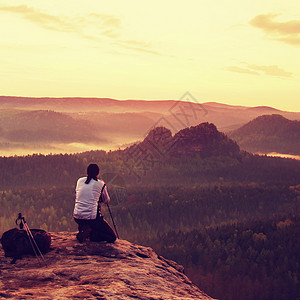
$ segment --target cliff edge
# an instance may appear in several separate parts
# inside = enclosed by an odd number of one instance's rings
[[[145,300],[166,299],[212,299],[196,287],[183,273],[183,267],[174,262],[159,256],[150,248],[140,246],[124,240],[117,240],[114,244],[89,242],[79,244],[75,237],[75,233],[61,232],[52,234],[52,250],[44,256],[48,266],[42,265],[37,258],[30,256],[25,256],[14,264],[10,264],[11,258],[4,257],[4,251],[0,249],[0,299],[141,299]]]

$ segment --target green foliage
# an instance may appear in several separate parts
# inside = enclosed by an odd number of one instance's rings
[[[166,233],[171,230],[175,230],[188,231],[194,228],[200,228],[217,224],[228,223],[274,217],[280,215],[285,215],[291,213],[300,213],[300,200],[295,191],[285,186],[273,186],[250,184],[245,185],[241,184],[234,185],[230,184],[217,185],[209,184],[211,185],[177,186],[143,187],[132,187],[127,190],[128,195],[126,201],[119,206],[115,208],[116,217],[123,237],[142,243],[147,242],[148,231],[144,231],[144,225],[151,227],[151,235]],[[134,230],[127,230],[127,224],[134,220],[132,225]]]
[[[31,228],[41,228],[48,231],[72,231],[76,230],[76,226],[72,221],[72,214],[74,203],[74,189],[65,187],[54,187],[56,186],[50,188],[22,188],[14,190],[5,190],[0,192],[0,204],[1,208],[0,227],[0,231],[1,235],[5,231],[15,226],[15,220],[19,212],[22,213]]]
[[[0,234],[13,227],[18,213],[22,212],[31,228],[40,228],[50,231],[75,231],[77,227],[72,217],[74,203],[76,179],[85,175],[87,165],[92,162],[98,163],[102,174],[108,185],[108,190],[112,198],[111,208],[121,237],[130,241],[153,247],[159,254],[183,264],[190,278],[209,294],[220,299],[299,299],[299,254],[299,218],[290,216],[300,214],[300,162],[293,160],[255,156],[244,153],[237,155],[219,155],[205,156],[198,154],[191,156],[165,156],[155,163],[142,170],[136,160],[130,161],[123,151],[106,152],[102,151],[92,151],[84,153],[71,155],[37,155],[21,157],[0,158],[0,207]],[[118,201],[113,200],[115,191],[109,180],[118,175],[118,182],[126,192]],[[109,222],[110,218],[104,206],[103,213]]]
[[[36,155],[21,157],[0,157],[0,183],[0,189],[24,186],[32,187],[73,186],[77,178],[86,174],[86,168],[89,163],[94,162],[99,164],[101,174],[113,172],[123,177],[127,184],[156,185],[192,185],[202,183],[221,183],[225,182],[232,183],[261,183],[295,185],[300,182],[300,161],[289,159],[256,156],[244,153],[241,157],[237,158],[229,156],[220,156],[201,157],[201,155],[173,157],[164,156],[155,161],[144,161],[138,158],[134,160],[128,160],[126,152],[118,151],[111,152],[99,151],[90,151],[85,153],[69,155]]]
[[[210,227],[187,232],[177,231],[171,231],[166,234],[159,235],[157,239],[152,240],[153,247],[164,256],[175,260],[184,265],[189,276],[205,291],[213,297],[226,300],[255,299],[268,299],[277,300],[300,299],[300,287],[299,283],[300,273],[300,216],[287,219],[273,219],[266,221]]]

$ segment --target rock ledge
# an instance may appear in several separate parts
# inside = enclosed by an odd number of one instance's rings
[[[28,255],[14,265],[10,264],[11,258],[5,258],[2,248],[0,252],[0,299],[133,299],[153,300],[158,299],[212,299],[196,287],[183,273],[183,267],[174,262],[159,256],[150,248],[140,246],[124,240],[118,240],[113,244],[88,242],[81,244],[76,241],[75,233],[61,232],[52,234],[52,250],[44,256],[48,266],[40,264],[37,258]]]

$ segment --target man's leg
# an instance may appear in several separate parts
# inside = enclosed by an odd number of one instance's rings
[[[93,241],[106,241],[110,243],[113,243],[116,239],[116,234],[106,220],[105,221],[103,217],[97,217],[95,220],[91,221],[91,226],[92,230],[90,236],[90,240]]]
[[[86,240],[89,236],[91,231],[91,222],[90,220],[86,220],[78,219],[74,218],[75,221],[78,225],[78,231],[79,231],[76,236],[77,240],[81,243]]]

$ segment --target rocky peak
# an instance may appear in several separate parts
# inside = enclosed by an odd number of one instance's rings
[[[173,138],[175,141],[174,146],[172,149],[172,153],[177,154],[192,155],[197,153],[203,156],[224,156],[239,156],[240,152],[239,146],[234,142],[227,137],[224,133],[218,131],[215,125],[211,123],[206,122],[198,125],[183,129],[176,133]]]
[[[192,126],[181,130],[175,134],[174,138],[179,140],[183,140],[196,143],[207,143],[215,139],[220,138],[222,135],[217,129],[215,125],[211,123],[206,122],[200,124],[196,126]]]
[[[113,244],[102,242],[98,243],[92,242],[78,243],[75,237],[75,233],[61,232],[52,234],[52,250],[44,256],[48,266],[40,264],[37,258],[30,256],[24,256],[22,260],[18,260],[14,265],[10,264],[11,258],[4,257],[3,249],[0,253],[0,274],[1,278],[0,285],[0,298],[25,299],[139,299],[148,300],[152,299],[212,299],[196,287],[183,273],[183,267],[174,262],[159,256],[150,248],[140,246],[124,240],[118,240]]]
[[[161,141],[166,140],[172,139],[172,134],[170,130],[164,127],[160,126],[161,127],[156,127],[149,132],[145,139],[146,140],[157,143],[163,142]]]
[[[211,123],[206,122],[183,129],[179,131],[173,136],[169,129],[162,127],[157,127],[151,130],[143,141],[130,147],[125,150],[125,154],[130,154],[140,155],[140,157],[146,157],[149,153],[153,156],[163,155],[164,157],[183,156],[199,154],[199,155],[204,157],[211,156],[225,156],[240,157],[240,147],[223,133],[218,131],[215,125]]]

